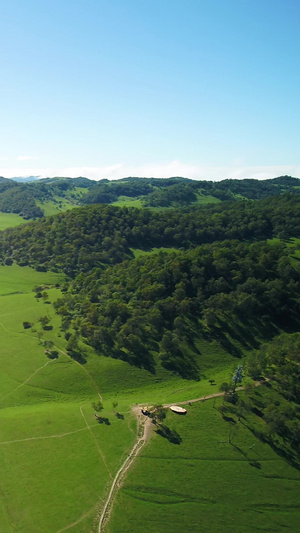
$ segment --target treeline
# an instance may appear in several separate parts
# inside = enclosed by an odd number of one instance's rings
[[[286,238],[300,235],[300,219],[299,215],[300,195],[284,195],[256,202],[235,202],[197,208],[154,212],[150,210],[142,210],[109,206],[89,206],[46,218],[18,228],[11,228],[1,234],[0,243],[0,257],[2,262],[10,264],[14,261],[21,265],[29,265],[40,270],[51,269],[56,271],[61,270],[72,277],[81,272],[87,272],[96,267],[103,267],[124,261],[133,257],[131,248],[149,249],[153,247],[173,247],[187,249],[204,244],[227,239],[252,240],[263,240],[275,237]]]
[[[144,207],[181,207],[197,203],[198,196],[202,197],[203,202],[211,202],[205,197],[209,196],[222,201],[235,200],[238,196],[247,199],[260,199],[289,192],[298,192],[299,180],[288,175],[270,180],[263,180],[247,179],[239,180],[229,179],[218,182],[193,180],[177,177],[165,179],[143,178],[129,178],[114,181],[102,180],[93,186],[82,199],[82,204],[105,203],[112,203],[118,200],[119,196],[127,196],[133,198],[139,197]]]
[[[158,352],[162,366],[187,378],[198,378],[198,368],[191,351],[185,348],[190,342],[193,347],[192,323],[197,326],[199,334],[217,339],[234,355],[239,355],[234,344],[230,344],[230,336],[248,347],[258,342],[252,336],[256,328],[260,330],[260,336],[280,328],[299,328],[300,288],[300,270],[293,267],[286,248],[282,243],[226,241],[198,247],[192,250],[169,254],[162,252],[110,267],[103,271],[95,268],[90,275],[81,274],[70,284],[68,292],[55,305],[57,311],[62,317],[63,329],[75,332],[69,338],[71,354],[80,336],[98,352],[120,358],[153,371],[155,366],[153,352]]]

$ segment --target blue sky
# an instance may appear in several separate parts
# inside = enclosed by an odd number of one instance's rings
[[[0,175],[7,177],[26,175],[54,176],[58,175],[119,178],[129,175],[163,177],[178,175],[202,179],[222,179],[230,177],[273,177],[283,174],[300,175],[299,141],[300,91],[300,0],[133,0],[12,0],[0,3],[0,53],[1,75]]]

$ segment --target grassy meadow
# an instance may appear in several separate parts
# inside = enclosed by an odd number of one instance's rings
[[[217,408],[223,400],[218,399],[186,405],[188,415],[180,416],[169,411],[165,423],[177,437],[177,442],[172,442],[156,433],[153,425],[150,441],[143,449],[125,479],[122,488],[116,496],[110,519],[105,528],[105,533],[140,533],[166,533],[183,531],[213,533],[232,531],[250,532],[259,531],[297,531],[300,517],[298,496],[300,473],[290,466],[267,445],[258,440],[248,428],[246,421],[238,422],[236,417],[223,417]]]
[[[0,231],[2,231],[10,227],[14,227],[28,222],[20,216],[16,214],[12,213],[6,213],[0,212]]]
[[[121,421],[113,413],[111,402],[104,404],[103,416],[109,419],[109,426],[97,424],[91,402],[99,400],[97,386],[86,369],[62,353],[65,342],[59,331],[59,319],[54,314],[52,306],[34,298],[32,286],[43,284],[51,302],[59,296],[59,289],[52,288],[54,284],[63,282],[63,276],[52,273],[38,273],[26,267],[0,267],[0,363],[1,367],[0,378],[0,527],[1,533],[12,532],[57,532],[66,528],[72,531],[91,531],[109,484],[124,455],[131,447],[135,437],[136,423],[128,409]],[[60,354],[57,360],[47,359],[42,342],[51,339]],[[44,315],[49,316],[52,330],[42,331],[38,319]],[[24,329],[23,321],[29,321],[33,324],[32,328]],[[73,523],[79,524],[68,528]]]
[[[167,371],[158,364],[156,374],[129,365],[123,361],[97,355],[89,346],[80,345],[87,363],[80,365],[65,353],[66,340],[60,329],[60,321],[51,304],[60,294],[59,285],[65,281],[64,275],[51,272],[36,272],[28,267],[0,266],[0,533],[90,533],[96,530],[97,519],[113,479],[135,441],[137,426],[130,407],[135,404],[155,404],[185,401],[218,392],[218,386],[229,379],[237,362],[217,341],[208,341],[195,334],[195,351],[200,373],[200,381],[185,380]],[[188,413],[184,418],[168,412],[166,424],[178,436],[180,443],[174,444],[156,433],[153,425],[150,439],[127,474],[115,499],[110,521],[105,525],[105,533],[141,532],[178,533],[186,532],[257,531],[295,531],[300,517],[297,508],[296,496],[300,478],[299,472],[291,467],[267,445],[259,441],[243,422],[227,422],[216,408],[223,401],[219,399],[187,405]],[[101,396],[104,408],[100,415],[108,419],[108,424],[100,424],[95,420],[92,405]],[[44,341],[51,341],[60,356],[52,361],[45,353]],[[33,286],[41,285],[48,294],[48,303],[34,297]],[[48,315],[50,329],[42,330],[39,318]],[[26,320],[33,326],[25,330],[23,324]],[[116,417],[116,411],[124,418]]]

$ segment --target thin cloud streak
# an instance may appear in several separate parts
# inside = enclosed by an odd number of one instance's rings
[[[81,176],[96,180],[105,179],[113,180],[131,176],[140,177],[144,177],[165,178],[177,176],[200,180],[219,181],[225,179],[241,179],[245,178],[264,179],[277,177],[283,175],[291,175],[295,177],[300,177],[300,165],[248,166],[243,165],[221,166],[206,166],[185,164],[179,161],[172,161],[167,163],[143,165],[138,166],[119,163],[107,166],[87,166],[53,167],[49,168],[32,166],[10,168],[0,167],[0,175],[9,178],[23,176],[23,177],[34,176],[38,176],[42,178],[59,176],[72,177],[77,177]]]

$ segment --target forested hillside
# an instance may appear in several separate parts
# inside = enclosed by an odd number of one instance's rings
[[[243,197],[247,199],[259,199],[299,190],[299,179],[286,176],[269,180],[259,180],[249,179],[237,180],[229,179],[218,182],[202,181],[193,180],[177,177],[166,179],[127,178],[110,182],[102,180],[93,186],[83,198],[82,202],[87,204],[98,203],[112,203],[117,201],[120,196],[135,198],[140,197],[143,207],[181,207],[199,203],[211,203],[217,201],[225,201]]]
[[[120,208],[109,206],[93,206],[77,209],[6,231],[0,237],[0,259],[7,264],[15,261],[21,265],[29,265],[39,269],[61,270],[72,277],[81,272],[88,272],[93,268],[118,263],[133,256],[131,248],[151,249],[153,247],[173,247],[187,249],[204,244],[226,239],[251,240],[263,240],[275,237],[281,238],[296,237],[300,234],[299,210],[300,196],[290,194],[254,202],[238,201],[189,209],[177,209],[155,212],[124,207]]]
[[[92,186],[93,182],[85,178],[58,178],[38,180],[26,183],[3,178],[0,178],[0,212],[20,214],[24,219],[34,219],[44,217],[43,203],[51,201],[56,205],[57,210],[60,210],[62,200],[67,199],[70,203],[70,207],[78,204],[81,196],[86,188]]]
[[[261,341],[285,329],[294,331],[298,329],[299,291],[299,266],[296,260],[291,258],[291,248],[282,241],[300,235],[300,195],[288,194],[252,202],[238,201],[202,207],[154,212],[124,207],[102,206],[88,206],[7,230],[1,234],[0,249],[2,263],[9,265],[15,262],[23,266],[28,265],[40,270],[62,271],[75,280],[66,287],[67,293],[56,305],[57,312],[63,316],[63,329],[77,332],[69,335],[69,350],[73,357],[78,358],[77,346],[79,335],[96,350],[147,368],[153,371],[155,367],[154,352],[159,353],[162,365],[187,377],[198,378],[198,369],[193,356],[192,323],[206,336],[218,339],[234,356],[241,356],[241,346],[249,348],[258,347]],[[160,253],[134,259],[133,249],[150,250],[154,247],[159,248],[173,247],[174,253]]]
[[[0,211],[8,213],[16,213],[27,219],[41,218],[45,213],[50,202],[55,212],[72,208],[76,206],[92,204],[111,204],[120,202],[129,204],[134,201],[139,203],[139,207],[162,208],[174,208],[192,206],[244,199],[253,200],[284,194],[289,192],[298,193],[300,189],[299,179],[288,176],[266,180],[244,179],[240,180],[228,179],[216,182],[192,180],[180,177],[174,177],[166,179],[142,178],[131,177],[112,181],[105,179],[94,181],[81,177],[72,179],[62,177],[42,179],[31,182],[18,182],[4,178],[0,179]]]
[[[162,253],[125,262],[105,270],[94,269],[90,275],[80,274],[70,285],[68,293],[56,303],[57,312],[63,316],[63,329],[73,328],[76,333],[69,340],[69,351],[76,358],[76,342],[79,333],[84,340],[99,352],[128,361],[133,364],[155,371],[153,352],[159,353],[161,364],[187,378],[197,379],[199,370],[193,356],[193,324],[204,337],[215,338],[236,357],[242,356],[235,341],[248,348],[258,347],[259,340],[286,329],[291,332],[299,328],[300,282],[300,269],[293,267],[288,251],[282,243],[257,242],[253,243],[229,240],[209,245],[203,245],[189,251],[170,254]]]

